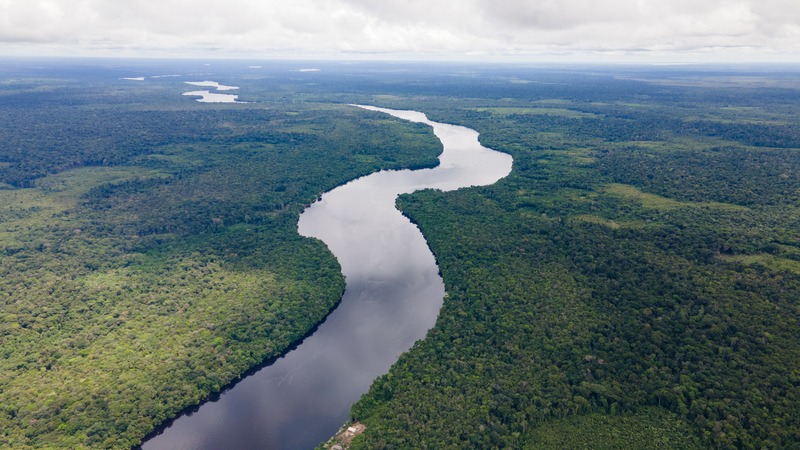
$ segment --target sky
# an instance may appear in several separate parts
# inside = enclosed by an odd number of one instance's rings
[[[0,55],[140,56],[145,57],[209,57],[230,58],[539,61],[740,62],[751,61],[800,62],[800,0],[222,0],[0,0]]]

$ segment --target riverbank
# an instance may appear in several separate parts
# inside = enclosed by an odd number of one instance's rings
[[[202,405],[193,415],[179,419],[157,439],[162,443],[148,448],[171,448],[169,442],[217,448],[312,448],[330,437],[349,416],[351,405],[367,391],[375,378],[387,372],[393,363],[434,325],[444,298],[444,288],[435,259],[419,229],[394,207],[397,195],[423,189],[453,190],[465,186],[490,183],[508,174],[511,169],[511,157],[482,147],[474,130],[430,121],[420,112],[378,109],[366,116],[390,114],[419,123],[409,128],[429,137],[431,128],[442,144],[443,151],[435,168],[377,172],[344,184],[324,194],[301,214],[298,224],[300,235],[321,239],[337,258],[347,282],[345,293],[338,307],[319,328],[296,349],[235,386],[215,402]]]
[[[323,445],[317,448],[317,450],[348,450],[350,447],[354,439],[365,431],[366,427],[363,423],[357,422],[348,422],[339,429],[336,434],[332,437]]]

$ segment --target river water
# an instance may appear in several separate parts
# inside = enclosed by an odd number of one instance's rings
[[[431,126],[445,148],[435,169],[382,171],[352,181],[325,194],[301,214],[298,226],[301,235],[318,238],[325,242],[341,264],[347,285],[341,303],[315,332],[289,353],[240,382],[213,401],[203,404],[194,414],[181,416],[160,434],[144,443],[144,450],[177,449],[310,449],[332,436],[349,417],[350,406],[365,392],[376,377],[387,372],[392,364],[434,325],[444,297],[444,287],[433,256],[419,230],[394,207],[396,195],[428,188],[454,190],[462,187],[491,184],[510,173],[512,157],[483,147],[478,142],[478,133],[468,128],[429,121],[423,113],[359,106],[366,109]]]

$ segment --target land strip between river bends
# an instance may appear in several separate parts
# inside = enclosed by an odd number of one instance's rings
[[[3,85],[4,95],[0,111],[7,121],[0,150],[0,184],[0,403],[0,448],[130,448],[161,423],[220,388],[262,361],[282,352],[313,328],[342,297],[344,281],[338,264],[321,242],[298,236],[296,223],[302,208],[324,192],[347,181],[380,169],[434,166],[441,145],[425,127],[389,121],[345,105],[303,103],[262,106],[200,104],[180,95],[175,83],[128,82],[99,69],[97,78],[76,80],[77,89],[46,89],[32,101],[21,87]],[[34,86],[61,84],[49,73],[35,79]]]
[[[380,171],[352,181],[327,192],[301,215],[298,227],[301,234],[322,239],[338,259],[348,284],[341,303],[319,328],[297,348],[221,395],[218,401],[203,405],[192,416],[180,418],[160,435],[145,444],[144,449],[165,449],[188,445],[195,448],[312,448],[330,437],[349,416],[350,406],[368,389],[374,378],[386,372],[401,353],[407,350],[433,326],[443,301],[444,289],[434,258],[418,228],[394,207],[397,195],[423,189],[452,190],[468,186],[490,184],[510,173],[512,160],[509,155],[487,149],[479,144],[475,130],[429,121],[423,113],[362,107],[431,126],[444,147],[437,167],[417,170]]]

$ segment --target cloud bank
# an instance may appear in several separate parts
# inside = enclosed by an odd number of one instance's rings
[[[88,0],[0,0],[0,53],[45,53],[51,51],[90,54],[170,54],[191,56],[326,57],[338,58],[362,55],[393,57],[444,58],[532,59],[549,56],[583,59],[599,55],[674,58],[689,55],[702,59],[729,55],[728,59],[800,60],[800,1],[792,0],[395,0],[229,0],[225,2],[202,0],[150,0],[128,1]]]

